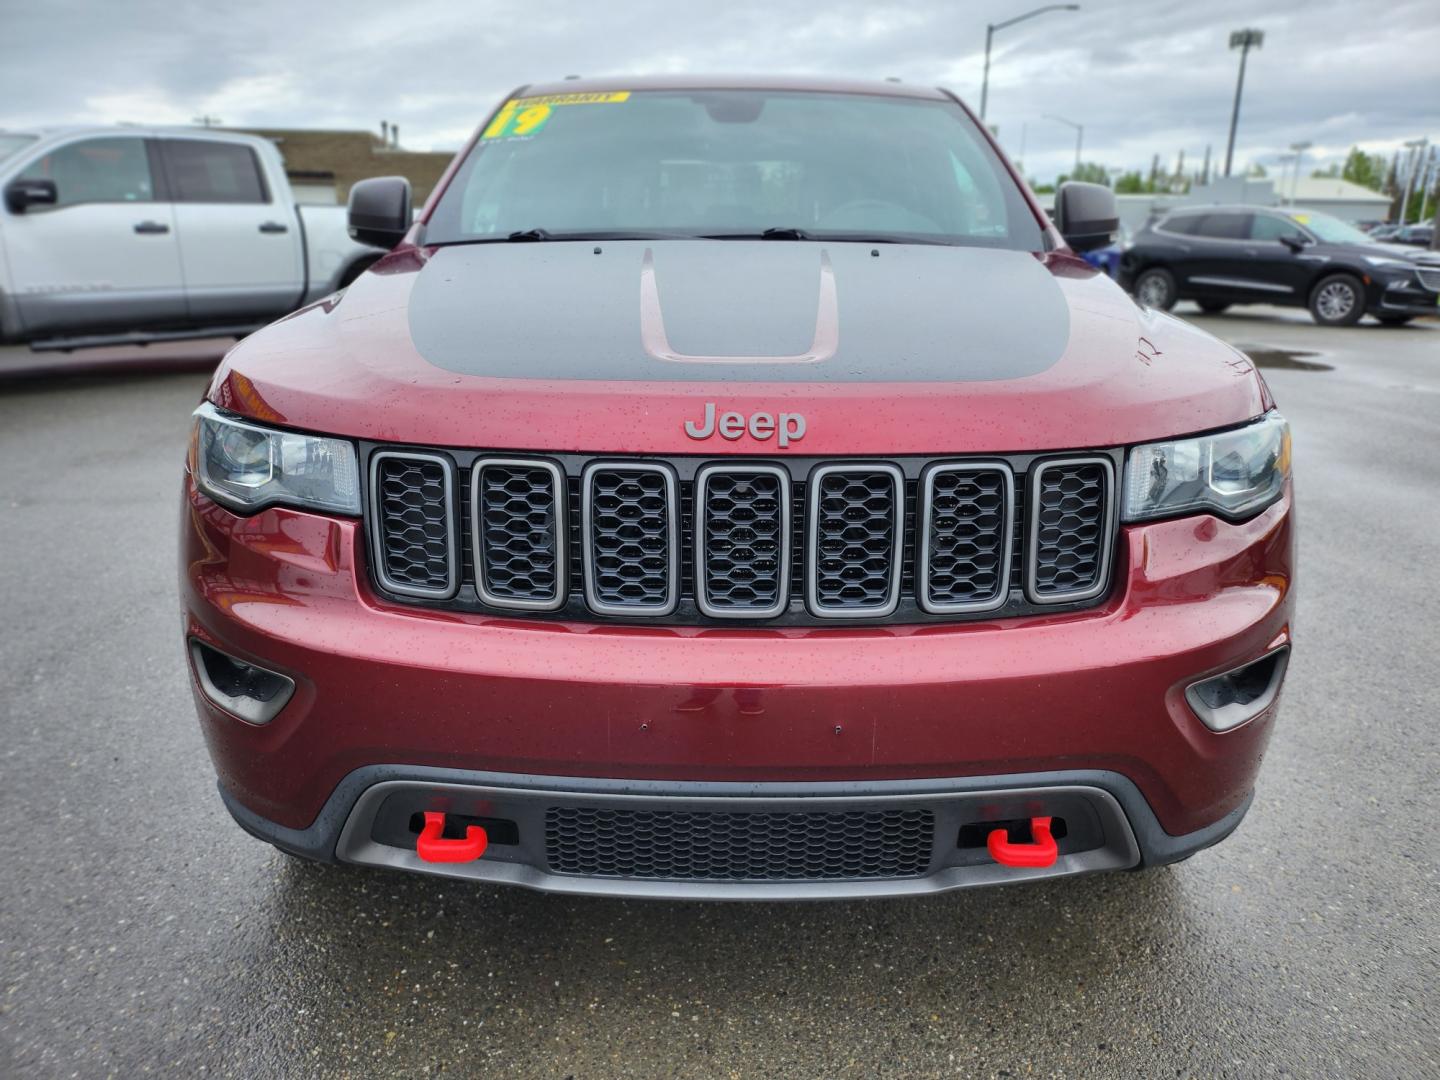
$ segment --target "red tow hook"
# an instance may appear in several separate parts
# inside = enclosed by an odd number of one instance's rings
[[[1013,843],[1009,841],[1006,828],[991,830],[987,839],[988,851],[995,861],[1005,866],[1042,868],[1052,866],[1058,857],[1058,847],[1051,833],[1051,816],[1031,818],[1032,843]]]
[[[440,812],[424,812],[424,825],[416,843],[416,854],[424,861],[435,863],[460,863],[473,861],[481,857],[488,844],[488,838],[484,828],[477,825],[467,826],[465,838],[460,840],[445,839],[441,837],[445,824],[445,814]]]

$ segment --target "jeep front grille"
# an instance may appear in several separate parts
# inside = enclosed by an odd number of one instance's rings
[[[552,611],[565,603],[567,565],[564,557],[566,480],[556,464],[530,459],[487,458],[477,461],[472,469],[471,524],[476,587],[481,598],[491,606]]]
[[[451,461],[439,455],[382,451],[372,456],[372,485],[370,495],[377,576],[384,587],[399,595],[426,598],[449,598],[458,586],[456,523]]]
[[[918,622],[1007,617],[1092,605],[1110,588],[1116,521],[1115,481],[1120,452],[1063,456],[1019,455],[977,460],[828,461],[824,459],[612,459],[573,455],[500,457],[461,451],[416,451],[370,446],[366,512],[376,585],[398,599],[480,613],[513,610],[574,620],[668,622],[684,625]]]
[[[1108,458],[1083,457],[1040,462],[1031,472],[1028,560],[1026,589],[1032,602],[1052,603],[1094,598],[1108,586],[1107,569],[1113,536],[1114,465]]]
[[[664,880],[729,881],[814,881],[920,877],[929,869],[933,854],[935,823],[932,809],[905,809],[825,811],[750,811],[629,810],[600,806],[551,806],[545,812],[546,857],[551,871],[559,874]]]

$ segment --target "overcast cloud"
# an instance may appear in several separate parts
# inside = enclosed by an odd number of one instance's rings
[[[494,102],[518,84],[575,73],[706,72],[796,72],[885,77],[950,87],[978,109],[986,24],[1038,7],[1036,0],[909,0],[905,3],[730,0],[712,4],[628,0],[531,6],[509,3],[366,0],[320,5],[260,0],[229,4],[160,0],[0,0],[0,127],[86,122],[185,123],[206,114],[234,126],[370,128],[391,120],[410,149],[455,149]],[[1306,167],[1340,157],[1355,143],[1387,154],[1409,138],[1440,137],[1440,1],[1402,0],[1381,5],[1345,0],[1082,1],[1082,10],[1044,15],[996,35],[988,112],[1011,156],[1023,156],[1027,174],[1047,181],[1074,162],[1074,131],[1044,115],[1055,113],[1085,125],[1085,158],[1113,167],[1147,168],[1156,151],[1170,168],[1179,150],[1197,165],[1208,143],[1222,159],[1238,57],[1226,49],[1230,30],[1250,25],[1265,31],[1265,47],[1251,55],[1236,154],[1238,164],[1257,161],[1271,166],[1291,142],[1311,140]]]

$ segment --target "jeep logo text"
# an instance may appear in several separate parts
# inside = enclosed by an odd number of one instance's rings
[[[752,439],[763,441],[776,435],[778,446],[783,449],[804,437],[807,422],[802,414],[756,412],[747,417],[737,412],[720,413],[717,422],[716,405],[707,401],[701,422],[689,421],[684,422],[684,431],[690,438],[699,440],[708,438],[718,431],[722,438],[733,441],[738,439],[748,432]]]

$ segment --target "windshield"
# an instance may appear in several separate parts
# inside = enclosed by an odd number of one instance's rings
[[[1290,218],[1312,233],[1319,241],[1327,243],[1347,243],[1370,244],[1375,240],[1359,229],[1341,220],[1323,213],[1295,211],[1289,214]]]
[[[4,160],[26,146],[36,141],[37,137],[32,135],[10,134],[0,133],[0,161]]]
[[[822,239],[972,244],[1034,251],[1043,248],[1041,229],[1017,186],[964,111],[951,101],[859,94],[724,90],[592,93],[510,100],[487,127],[432,213],[426,242],[445,243],[514,239],[561,239],[586,235],[656,237],[744,237],[770,232],[774,239]]]

